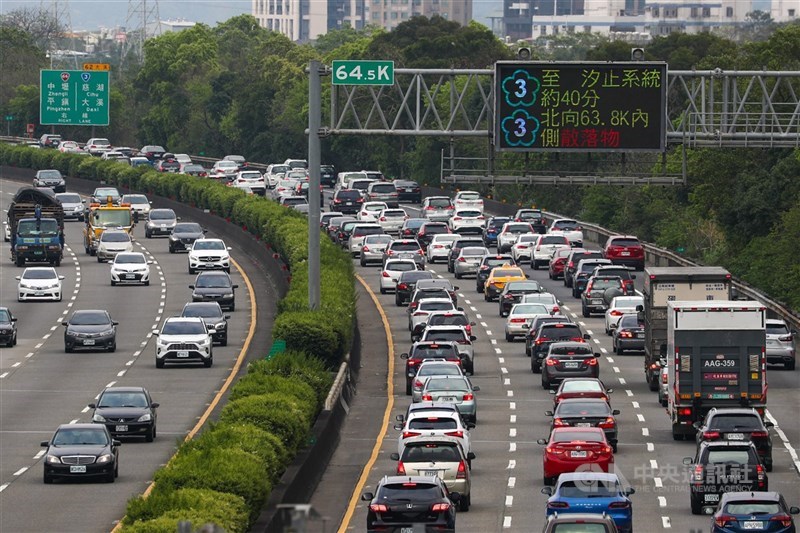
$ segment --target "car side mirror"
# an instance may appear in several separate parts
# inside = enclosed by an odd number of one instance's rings
[[[68,322],[66,321],[62,321],[61,324],[63,326],[67,326],[68,324]]]
[[[478,392],[480,391],[480,387],[478,385],[474,385],[472,388],[472,389],[474,392]]]
[[[181,219],[182,221],[181,217],[176,217],[176,220],[180,221]]]
[[[553,487],[548,486],[541,488],[541,493],[550,496],[552,496],[553,492]]]
[[[232,247],[227,247],[227,250],[230,251],[232,250]]]
[[[770,428],[774,427],[774,423],[770,422],[771,421],[767,421],[764,423],[765,427]]]
[[[583,339],[588,340],[592,337],[588,334],[584,334],[583,337]]]
[[[16,276],[15,278],[16,280],[20,280],[21,278],[21,276]]]
[[[476,459],[476,454],[473,452],[469,452],[467,455],[467,459],[469,460],[473,460]]]
[[[544,412],[545,416],[549,416],[550,417],[554,416],[554,412],[549,410]]]
[[[65,276],[63,275],[59,275],[58,278],[60,280],[64,280],[65,278]]]
[[[151,260],[148,260],[147,263],[149,265],[155,263]]]
[[[395,424],[393,427],[394,429],[398,431],[403,429],[403,425],[401,424]]]
[[[452,492],[450,493],[449,493],[448,497],[453,503],[457,504],[461,501],[462,497],[460,493],[456,492]]]
[[[462,312],[465,310],[461,307],[457,307],[457,310],[461,312]]]
[[[96,408],[96,404],[94,403],[89,403],[87,406],[90,408],[94,409]]]
[[[49,445],[49,441],[41,441],[40,444],[41,447],[48,447]]]
[[[232,317],[231,316],[230,314],[225,314],[227,315],[223,315],[224,319],[228,320]]]
[[[612,410],[612,415],[614,415],[615,416],[620,414],[620,410],[616,409]]]
[[[635,488],[633,487],[629,487],[624,490],[624,494],[626,495],[630,495],[635,494]]]
[[[396,415],[395,420],[399,422],[403,423],[405,419],[404,415],[400,414],[398,415]]]
[[[699,429],[701,426],[701,422],[699,421],[695,421],[692,425],[695,429]]]
[[[395,452],[395,453],[390,454],[390,459],[398,461],[400,460],[400,458],[399,454]]]
[[[596,358],[597,358],[601,357],[601,353],[595,353],[592,355]]]
[[[792,506],[789,510],[789,514],[800,514],[800,507]]]
[[[9,320],[12,322],[17,322],[18,319],[15,317],[13,317]]]
[[[361,499],[363,501],[371,501],[373,498],[374,500],[374,494],[370,492],[366,492],[362,494]]]
[[[524,323],[521,325],[522,329],[530,329],[531,327],[531,325],[527,323]]]
[[[630,275],[631,279],[636,279],[636,275],[634,274],[632,274]]]
[[[459,290],[459,286],[453,286],[453,290]]]
[[[693,464],[693,459],[690,457],[684,457],[682,461],[683,464],[688,466]]]
[[[537,444],[542,445],[546,445],[548,441],[545,439],[539,438],[541,439],[537,439]]]
[[[154,403],[151,403],[150,407],[154,409],[159,407],[160,405],[160,403],[156,402],[152,402]]]
[[[470,341],[474,341],[477,340],[477,337],[473,335],[470,335]]]
[[[115,446],[121,446],[122,443],[118,440],[112,440],[112,445]]]
[[[614,392],[614,389],[612,388],[610,388],[606,390],[607,394],[608,392],[609,394]]]
[[[407,359],[409,358],[409,354],[407,353],[401,353],[400,356],[401,359]]]
[[[644,309],[643,305],[637,305],[636,307],[636,311],[639,312],[643,312],[644,310]]]
[[[232,288],[235,289],[239,288],[239,285],[238,284],[234,284],[233,283]]]
[[[195,285],[194,284],[190,284],[189,286],[188,284],[188,288],[193,289],[195,288]]]
[[[152,330],[152,334],[155,336],[158,336],[159,334],[158,330],[154,330],[156,329]]]
[[[476,426],[476,424],[472,422],[468,422],[465,427],[469,430],[474,429]]]
[[[205,233],[203,234],[208,233],[208,229],[203,229],[202,232]]]
[[[112,321],[112,325],[115,326],[119,325],[119,322],[117,321]]]

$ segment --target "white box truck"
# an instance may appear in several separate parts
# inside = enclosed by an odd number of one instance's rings
[[[702,420],[711,407],[753,407],[763,416],[767,398],[766,359],[766,309],[760,302],[752,301],[668,301],[667,308],[668,413],[672,424],[672,434],[675,441],[695,435],[694,422]]]

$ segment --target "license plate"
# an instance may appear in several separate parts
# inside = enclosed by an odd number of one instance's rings
[[[772,339],[767,339],[767,345],[776,345],[777,343],[777,341]]]
[[[128,430],[128,426],[126,425],[119,425],[115,426],[115,431],[118,432],[127,432]]]
[[[719,494],[705,494],[704,497],[704,501],[709,502],[718,502],[720,497]]]
[[[621,252],[620,255],[623,256],[630,256],[630,252]]]
[[[425,476],[433,477],[437,477],[438,475],[438,471],[434,470],[426,470],[428,471],[424,471],[423,474]]]
[[[587,457],[587,452],[585,451],[571,451],[569,455],[573,458],[583,458]]]
[[[742,529],[747,530],[757,530],[764,529],[764,521],[744,521],[742,524]]]
[[[576,427],[590,427],[592,426],[591,423],[585,422],[580,422],[573,425]]]
[[[637,333],[636,336],[638,338],[644,338],[645,334],[643,332],[641,333]]]
[[[44,291],[35,291],[34,294],[36,296],[42,296],[44,295]]]
[[[33,252],[35,253],[33,254],[38,255],[42,255],[43,253],[42,251],[38,250]]]
[[[185,350],[183,351],[178,351],[177,353],[177,357],[180,358],[188,358],[189,356],[189,351],[185,351]]]
[[[455,402],[456,400],[456,398],[452,396],[447,396],[445,397],[441,397],[440,396],[439,401],[446,402]]]
[[[214,263],[213,262],[212,262],[205,263],[205,266],[208,267],[213,267],[214,265]]]
[[[564,363],[564,367],[567,368],[574,369],[579,368],[579,362],[575,362],[569,361]]]
[[[125,279],[129,279],[130,280],[135,279],[135,275],[133,274],[127,274],[123,277],[125,277]]]
[[[161,228],[165,228],[168,226],[165,224],[161,224],[160,226]]]
[[[87,346],[95,345],[95,340],[93,339],[85,339],[83,342],[84,345]]]
[[[744,434],[742,433],[727,433],[725,437],[729,440],[744,440]]]
[[[599,299],[593,299],[592,298],[591,303],[595,305],[599,305],[603,303],[603,300]]]
[[[86,466],[84,465],[74,465],[70,466],[70,473],[86,473]]]
[[[400,533],[414,533],[414,528],[412,527],[403,527],[399,529]]]

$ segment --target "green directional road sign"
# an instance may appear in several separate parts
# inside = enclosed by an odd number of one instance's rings
[[[104,126],[109,125],[109,71],[52,70],[40,70],[40,124],[45,125]]]
[[[394,85],[394,62],[386,60],[334,60],[332,63],[332,83],[335,85]]]

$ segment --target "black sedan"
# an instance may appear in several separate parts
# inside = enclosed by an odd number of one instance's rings
[[[0,307],[0,342],[6,346],[15,346],[17,342],[17,318],[13,316],[9,309],[5,307]]]
[[[417,282],[422,279],[434,279],[434,276],[432,272],[428,271],[414,270],[416,271],[407,271],[401,273],[396,286],[395,295],[395,304],[398,306],[402,306],[410,301],[415,290]]]
[[[524,295],[543,292],[543,288],[538,281],[532,280],[514,281],[506,283],[498,298],[499,306],[499,315],[503,317],[507,316],[511,309],[514,305],[521,302]]]
[[[455,532],[456,512],[456,505],[461,499],[460,494],[455,492],[449,493],[442,480],[436,476],[386,476],[379,483],[375,493],[367,492],[362,495],[361,500],[369,502],[366,528],[367,532],[386,531],[417,531],[416,524],[422,525],[421,531]]]
[[[96,402],[88,404],[89,408],[93,409],[92,422],[105,425],[110,434],[116,437],[128,437],[143,436],[147,442],[152,442],[156,436],[157,430],[157,409],[160,405],[153,401],[148,391],[142,387],[109,387],[102,392]]]
[[[43,482],[48,484],[59,478],[76,478],[99,477],[109,483],[113,483],[118,475],[119,450],[120,442],[112,438],[108,430],[104,425],[89,423],[60,425],[50,440],[41,442],[41,446],[47,448],[44,457]]]
[[[119,323],[111,319],[110,314],[105,310],[79,310],[74,312],[70,319],[61,323],[66,329],[64,334],[65,352],[70,353],[79,348],[96,349],[102,349],[113,353],[116,349],[116,327]]]
[[[197,223],[191,222],[181,222],[176,224],[169,236],[169,252],[174,253],[181,251],[188,251],[192,246],[195,240],[202,238],[207,231]]]
[[[193,289],[192,296],[192,302],[218,302],[221,307],[230,311],[235,311],[235,290],[239,285],[233,284],[229,275],[223,271],[206,271],[198,274],[194,284],[188,286]]]
[[[212,336],[213,341],[218,343],[222,346],[226,346],[228,339],[227,328],[230,315],[223,314],[220,304],[216,302],[192,302],[186,303],[180,316],[183,317],[199,317],[203,318],[208,328],[212,328],[216,331]]]
[[[422,198],[421,187],[416,181],[397,179],[393,181],[398,194],[398,202],[422,203]]]
[[[556,427],[598,427],[603,429],[607,439],[615,454],[617,450],[618,432],[615,416],[620,414],[620,410],[612,409],[604,399],[598,398],[576,398],[562,400],[556,407],[554,411],[546,411],[545,415],[553,417],[551,430]]]

